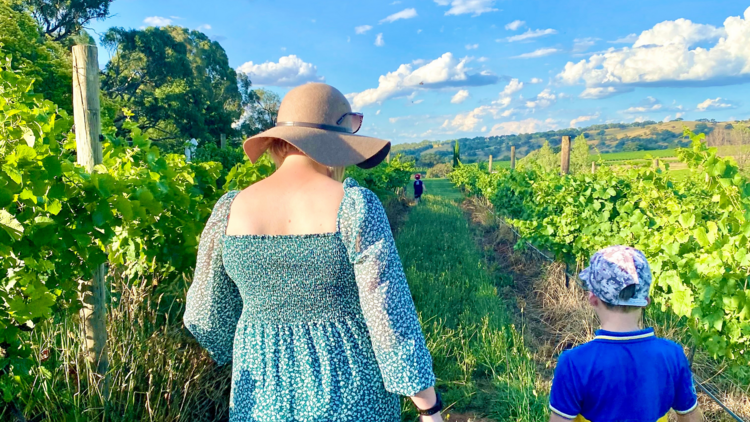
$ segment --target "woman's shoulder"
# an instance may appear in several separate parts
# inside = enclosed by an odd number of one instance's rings
[[[348,178],[343,181],[344,191],[344,201],[348,201],[366,206],[376,204],[381,205],[377,195],[369,189],[360,185],[357,181],[352,178]]]

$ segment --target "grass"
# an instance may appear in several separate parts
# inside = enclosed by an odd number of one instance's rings
[[[416,307],[420,315],[428,345],[433,357],[439,388],[450,414],[469,413],[496,421],[541,421],[546,419],[546,397],[537,389],[535,366],[525,345],[522,332],[514,325],[504,301],[498,297],[498,290],[511,281],[506,278],[494,275],[487,266],[472,237],[469,225],[457,203],[448,197],[455,197],[458,192],[445,189],[445,181],[435,179],[427,188],[429,193],[442,192],[445,196],[424,195],[422,203],[412,209],[396,240]],[[409,420],[416,420],[411,410],[405,417]]]

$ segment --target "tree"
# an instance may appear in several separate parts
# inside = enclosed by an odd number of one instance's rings
[[[554,171],[559,168],[559,164],[557,154],[554,153],[549,143],[549,141],[545,141],[542,147],[538,151],[536,156],[536,160],[543,169],[547,171]]]
[[[23,2],[46,35],[50,36],[55,41],[59,41],[76,34],[88,23],[93,20],[107,18],[109,14],[109,6],[113,0],[23,0]]]
[[[133,114],[132,120],[153,140],[161,141],[163,147],[180,147],[185,140],[195,138],[202,142],[218,142],[221,134],[233,133],[232,124],[240,118],[242,110],[242,98],[239,91],[237,74],[229,65],[226,53],[219,43],[212,41],[203,33],[176,26],[169,26],[161,28],[150,27],[143,30],[128,30],[121,28],[111,28],[102,38],[104,45],[114,51],[113,57],[105,69],[102,90],[121,106],[128,107]],[[124,113],[120,112],[113,122],[120,125],[125,118]]]
[[[72,112],[72,63],[69,52],[60,44],[44,38],[33,18],[19,6],[18,2],[7,0],[0,0],[0,43],[5,54],[12,57],[14,68],[20,70],[24,76],[35,81],[34,86],[36,91],[44,93],[45,97],[68,112]]]
[[[454,145],[453,154],[453,167],[457,167],[460,163],[460,147],[459,142],[460,141],[456,140]]]
[[[589,146],[584,136],[580,135],[574,139],[571,152],[570,163],[570,169],[572,173],[584,171],[588,170],[590,159]]]
[[[238,128],[243,137],[249,137],[269,129],[275,126],[281,100],[278,94],[266,89],[251,89],[251,82],[247,75],[241,73],[238,77],[242,99],[243,112]]]

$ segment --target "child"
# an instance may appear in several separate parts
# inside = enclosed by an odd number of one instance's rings
[[[424,189],[423,183],[421,180],[421,176],[418,172],[415,176],[414,189],[414,194],[415,202],[418,204],[420,201],[420,199]]]
[[[650,303],[649,292],[652,279],[648,262],[641,251],[623,246],[612,246],[597,252],[591,259],[590,266],[582,271],[579,276],[588,292],[588,300],[599,318],[602,329],[598,330],[593,340],[563,353],[558,360],[550,396],[551,422],[560,422],[574,419],[578,422],[591,421],[667,422],[669,409],[675,410],[679,422],[699,421],[701,417],[697,407],[697,398],[689,365],[681,346],[671,341],[655,337],[653,328],[639,329],[641,309]]]

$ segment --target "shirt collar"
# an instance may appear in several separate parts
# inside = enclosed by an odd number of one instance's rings
[[[646,338],[653,337],[655,336],[653,328],[649,327],[641,330],[626,332],[616,332],[604,330],[598,330],[595,332],[595,336],[594,340],[606,340],[621,341],[634,340]]]

